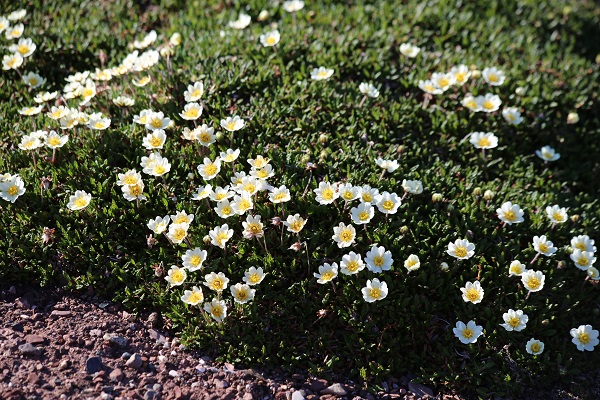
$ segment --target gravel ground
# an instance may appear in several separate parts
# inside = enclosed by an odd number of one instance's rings
[[[230,364],[219,364],[203,354],[185,349],[176,338],[160,328],[159,320],[154,314],[140,320],[114,304],[89,297],[76,298],[57,291],[43,291],[12,287],[0,292],[0,315],[4,316],[0,336],[0,398],[9,400],[26,399],[231,399],[323,400],[344,399],[419,399],[434,398],[434,393],[430,388],[410,382],[407,378],[381,383],[386,392],[370,393],[349,380],[335,382],[304,374],[287,375],[277,371],[263,371],[256,369],[240,369]],[[588,399],[587,395],[575,395],[570,391],[560,390],[532,393],[526,398],[555,399]],[[463,399],[460,395],[436,394],[437,399]],[[589,393],[596,399],[600,398],[600,389]]]

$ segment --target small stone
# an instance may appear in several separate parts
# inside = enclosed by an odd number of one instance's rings
[[[101,357],[96,356],[94,357],[89,357],[86,361],[86,372],[89,374],[93,374],[99,372],[102,368],[102,361]]]
[[[124,352],[121,356],[121,358],[126,360],[130,358],[132,354],[128,352]]]
[[[122,348],[126,347],[128,343],[128,339],[122,336],[108,334],[104,334],[104,339],[110,341],[108,342],[112,344]]]
[[[165,336],[155,329],[149,329],[148,332],[151,338],[155,340],[159,344],[166,344],[166,340],[167,341]]]
[[[159,395],[156,391],[152,390],[148,390],[144,395],[144,400],[157,400],[159,399]]]
[[[109,374],[109,378],[111,381],[118,382],[124,379],[124,375],[123,371],[119,368],[116,368]]]
[[[70,366],[70,360],[64,359],[62,359],[58,366],[59,370],[65,370],[69,368]]]
[[[92,329],[90,332],[91,337],[92,336],[99,337],[102,335],[102,331],[99,329]]]
[[[147,320],[148,325],[152,328],[159,328],[161,325],[161,319],[158,313],[156,312],[154,312],[150,314]]]
[[[143,361],[141,356],[137,353],[136,353],[132,355],[131,355],[129,359],[126,361],[125,365],[133,369],[138,369],[142,367]]]
[[[301,390],[300,391],[296,391],[292,393],[291,400],[305,400],[305,397]]]
[[[24,309],[30,309],[31,307],[31,306],[28,300],[24,297],[20,297],[15,300],[15,305],[17,308]]]
[[[233,365],[229,363],[225,363],[225,367],[231,372],[234,372],[235,368],[234,365]]]
[[[39,379],[39,375],[33,372],[28,375],[27,382],[32,385],[36,384],[37,383]]]
[[[216,387],[220,389],[225,389],[229,387],[230,385],[228,381],[218,379],[214,381]]]
[[[36,347],[30,343],[26,343],[24,344],[19,346],[18,348],[20,352],[24,355],[27,355],[38,356],[42,354],[42,349]]]
[[[411,381],[408,385],[408,390],[414,394],[418,398],[424,397],[425,396],[429,396],[433,397],[434,395],[432,389],[429,388],[423,385],[418,383],[414,383]]]
[[[162,389],[162,385],[159,383],[155,383],[154,385],[153,383],[152,389],[158,392]]]
[[[338,383],[335,383],[324,389],[319,392],[324,395],[329,394],[341,397],[342,396],[346,396],[347,392],[342,385]]]
[[[110,386],[111,385],[107,386],[103,386],[101,390],[106,393],[110,393],[114,391],[114,386]]]
[[[328,383],[326,380],[322,379],[314,379],[309,382],[309,389],[314,392],[319,392],[324,389],[328,387]]]
[[[65,310],[53,310],[50,315],[56,317],[66,317],[71,316],[71,311]]]
[[[253,393],[245,393],[243,397],[242,396],[242,400],[253,400],[254,398],[252,394]],[[297,400],[304,400],[304,397],[300,398],[296,399]]]
[[[178,372],[174,370],[170,370],[168,374],[170,374],[168,375],[174,378],[179,376],[179,373]]]
[[[41,344],[45,342],[47,340],[42,336],[34,334],[29,334],[25,336],[25,340],[27,343],[36,344]]]

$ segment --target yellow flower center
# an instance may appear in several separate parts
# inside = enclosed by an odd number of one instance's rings
[[[345,191],[343,195],[344,199],[348,200],[352,200],[354,196],[352,192],[350,191]]]
[[[448,79],[444,78],[442,78],[438,80],[438,84],[440,87],[444,87],[449,85],[449,83]]]
[[[581,266],[584,266],[588,264],[589,263],[589,259],[586,257],[585,256],[581,256],[577,261],[577,264]]]
[[[363,202],[370,202],[372,201],[372,197],[370,193],[367,192],[362,194],[362,198]]]
[[[358,262],[353,260],[346,264],[346,269],[351,272],[355,272],[358,270],[359,266]]]
[[[520,319],[517,317],[511,317],[508,322],[508,323],[511,327],[516,328],[520,323]]]
[[[539,246],[539,251],[543,253],[548,252],[549,248],[545,243],[540,243]]]
[[[76,207],[81,208],[85,207],[87,204],[87,199],[86,199],[82,197],[75,199],[74,204]]]
[[[516,220],[516,215],[511,209],[504,214],[504,218],[509,221],[513,221]]]
[[[530,349],[533,353],[536,353],[540,351],[541,347],[539,344],[539,343],[536,342],[531,344]]]
[[[407,267],[410,268],[417,264],[418,262],[418,261],[411,259],[407,261]]]
[[[140,185],[137,184],[135,185],[130,186],[130,193],[134,196],[140,196],[142,193],[142,189]]]
[[[198,89],[196,89],[191,93],[191,97],[196,98],[198,98],[202,96],[202,90]]]
[[[250,209],[251,205],[250,201],[249,201],[245,199],[241,199],[238,204],[241,211],[245,211],[249,209]]]
[[[173,222],[174,224],[189,223],[188,218],[188,217],[181,215],[182,216],[178,216]]]
[[[469,328],[465,328],[462,333],[463,337],[467,339],[469,339],[474,335],[474,331],[473,330]]]
[[[18,193],[18,189],[16,185],[12,185],[7,191],[7,193],[11,196],[13,196],[17,194]]]
[[[258,283],[261,279],[261,276],[257,273],[253,273],[255,274],[251,274],[248,280],[252,283],[254,284]]]
[[[260,232],[261,232],[262,228],[259,223],[250,223],[252,224],[248,224],[248,231],[249,229],[252,233],[257,234]]]
[[[215,195],[215,199],[216,197],[217,201],[219,201],[223,199],[227,196],[227,193],[225,192],[221,192],[223,193],[216,193]]]
[[[204,143],[206,143],[210,142],[211,138],[211,135],[209,133],[205,132],[199,135],[199,140]]]
[[[257,176],[262,179],[265,179],[268,175],[268,171],[264,170],[265,169],[261,169],[257,171]]]
[[[465,296],[469,301],[475,301],[479,299],[479,293],[476,288],[472,287],[466,291]]]
[[[358,215],[360,220],[363,221],[368,220],[370,216],[370,213],[366,211],[363,211]]]
[[[373,258],[373,262],[377,267],[381,267],[384,263],[384,258],[381,256],[376,256]]]
[[[351,230],[347,229],[345,230],[343,230],[340,234],[340,238],[345,242],[351,241],[354,237],[353,233]]]
[[[237,296],[239,300],[244,300],[248,298],[248,292],[245,290],[241,290],[237,292]]]
[[[579,335],[579,341],[584,345],[589,343],[591,339],[589,334],[584,332]]]
[[[181,228],[177,228],[175,231],[173,236],[176,241],[181,241],[185,238],[187,234],[186,230]]]
[[[194,108],[191,108],[184,112],[184,115],[189,118],[197,118],[199,114],[198,110]]]
[[[152,126],[153,127],[157,129],[162,128],[163,124],[163,123],[162,119],[158,118],[152,118],[150,122]]]
[[[123,180],[123,182],[127,185],[132,185],[137,183],[137,179],[135,176],[131,175],[126,175]]]
[[[213,164],[209,164],[205,167],[205,171],[206,175],[215,175],[217,172],[217,167]]]
[[[462,72],[457,72],[455,75],[457,81],[460,82],[464,82],[466,79],[466,73]]]
[[[185,278],[184,274],[180,269],[173,271],[171,275],[171,279],[176,283],[182,283]]]
[[[270,36],[266,39],[266,43],[269,45],[274,45],[276,43],[276,39],[272,36]]]
[[[321,274],[321,280],[325,281],[329,281],[334,278],[334,273],[330,271],[328,271]]]
[[[514,274],[520,274],[522,270],[520,265],[514,265],[510,267],[510,272],[512,272]]]
[[[494,82],[494,83],[498,81],[499,80],[497,75],[493,74],[490,74],[488,77],[488,78],[490,82]]]
[[[224,215],[231,215],[233,211],[232,211],[231,207],[227,206],[226,206],[222,208],[221,213]]]
[[[84,88],[83,92],[82,93],[82,97],[90,97],[94,95],[95,93],[95,91],[93,89],[89,88]]]
[[[472,100],[471,100],[466,103],[466,106],[471,109],[475,109],[477,108],[477,104],[476,101]]]
[[[23,55],[30,51],[30,47],[28,46],[23,44],[18,46],[18,52]]]
[[[153,147],[160,147],[162,144],[162,140],[161,138],[156,136],[152,136],[149,141],[150,145]]]
[[[435,87],[432,85],[426,85],[425,88],[426,91],[431,92],[435,91]]]
[[[33,86],[37,85],[39,81],[38,80],[37,78],[33,77],[32,76],[29,80],[29,83]]]
[[[515,120],[515,115],[511,113],[510,113],[506,115],[507,119],[512,122],[513,121]]]
[[[236,126],[235,122],[231,121],[233,122],[228,122],[226,125],[226,129],[231,130],[229,131],[233,131],[235,128],[235,124]]]
[[[199,302],[203,301],[203,295],[199,292],[192,292],[189,297],[188,300],[190,303],[195,304],[199,303]]]
[[[293,224],[290,225],[290,229],[295,232],[296,232],[300,231],[303,227],[303,225],[302,221],[297,220],[291,223]]]
[[[395,204],[394,202],[390,200],[387,200],[383,202],[382,205],[383,208],[388,211],[393,209]]]
[[[485,101],[482,106],[486,109],[488,109],[489,110],[494,108],[495,106],[492,102],[488,100],[489,101]]]
[[[274,200],[279,201],[280,201],[286,198],[286,194],[284,193],[278,193],[274,195]]]
[[[147,77],[143,77],[138,80],[137,83],[137,84],[141,86],[145,85],[149,83],[151,78],[148,75]]]
[[[161,175],[165,173],[166,169],[163,165],[156,165],[154,168],[154,173],[158,175]]]
[[[228,240],[228,234],[225,232],[219,232],[216,238],[218,243],[221,243]]]
[[[370,298],[371,297],[375,299],[379,299],[382,295],[381,290],[378,288],[371,288],[369,291]]]
[[[243,187],[243,190],[249,193],[254,193],[256,190],[256,186],[253,184],[249,184],[251,183],[247,184]]]
[[[219,318],[222,316],[223,312],[223,308],[219,305],[220,306],[213,306],[211,313],[214,316],[218,318]]]
[[[318,77],[323,78],[327,77],[328,76],[328,72],[326,71],[319,71],[318,73]]]
[[[553,213],[553,219],[557,221],[558,222],[562,222],[563,220],[564,219],[562,214],[558,212],[554,212],[556,213]]]
[[[491,142],[487,137],[483,137],[479,139],[478,144],[481,147],[487,147],[491,145]]]
[[[527,283],[529,287],[533,290],[534,290],[540,287],[541,283],[541,281],[536,277],[530,277]]]
[[[98,121],[94,123],[94,128],[99,129],[103,129],[105,126],[103,121]]]
[[[323,199],[328,201],[333,199],[334,195],[334,191],[330,188],[325,188],[322,192],[322,197]]]
[[[192,265],[195,267],[199,265],[202,261],[202,258],[198,255],[195,255],[191,256],[189,261],[191,265]]]
[[[144,116],[140,116],[139,121],[142,124],[146,124],[147,122],[147,115],[142,115]]]
[[[463,258],[461,257],[466,257],[467,253],[468,253],[466,247],[462,246],[457,246],[455,249],[455,253],[456,257]]]
[[[219,291],[223,290],[224,286],[224,281],[220,278],[216,278],[211,282],[211,286],[210,286],[212,290]]]
[[[585,252],[586,248],[585,244],[580,242],[575,245],[575,248],[580,250]]]

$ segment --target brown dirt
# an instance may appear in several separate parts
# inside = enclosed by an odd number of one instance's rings
[[[275,400],[392,399],[432,398],[433,391],[427,387],[411,383],[406,379],[383,383],[386,392],[370,393],[349,380],[333,382],[303,374],[286,375],[277,371],[262,371],[258,369],[237,369],[235,365],[215,363],[211,358],[184,348],[177,339],[159,328],[157,319],[152,315],[143,319],[136,318],[117,305],[90,297],[73,297],[58,291],[11,288],[0,292],[0,315],[5,316],[0,328],[0,399],[14,400],[21,399],[212,399]],[[600,398],[600,389],[575,396],[574,391],[558,390],[539,392],[540,398],[533,393],[526,398],[563,399],[575,399]],[[459,395],[437,394],[438,399],[463,399]]]

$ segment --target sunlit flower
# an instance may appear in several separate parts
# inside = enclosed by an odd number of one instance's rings
[[[15,53],[11,54],[8,54],[3,56],[3,69],[5,70],[16,69],[20,67],[23,63],[24,60],[20,53]]]
[[[348,247],[354,243],[356,235],[356,231],[354,226],[340,222],[338,226],[333,228],[334,234],[332,238],[337,244],[339,248]]]
[[[205,301],[203,308],[214,320],[218,322],[222,322],[227,315],[227,307],[225,301],[214,298],[211,303]]]
[[[151,153],[152,158],[146,157],[142,157],[141,165],[143,168],[142,172],[152,176],[162,176],[170,171],[171,165],[166,157],[162,157],[159,153]]]
[[[256,291],[255,289],[251,289],[248,284],[237,283],[236,285],[230,287],[231,292],[235,302],[241,304],[245,304],[253,299]]]
[[[385,214],[395,214],[401,204],[401,198],[394,193],[390,193],[385,190],[379,197],[378,201],[377,201],[376,205],[379,211]]]
[[[360,201],[363,203],[368,203],[372,204],[372,203],[376,202],[379,197],[379,190],[376,188],[372,188],[368,185],[365,185],[360,188]]]
[[[33,89],[35,89],[39,87],[45,83],[46,79],[42,77],[38,74],[33,72],[29,72],[23,75],[23,81]]]
[[[92,196],[86,192],[82,190],[77,190],[74,194],[69,197],[69,201],[67,207],[71,210],[80,210],[88,206],[91,200]]]
[[[353,223],[357,224],[357,225],[361,224],[365,224],[369,223],[374,216],[374,207],[369,203],[361,203],[358,207],[354,207],[350,210]]]
[[[311,79],[316,81],[325,80],[329,79],[333,74],[334,73],[334,69],[323,67],[322,66],[318,68],[314,68],[311,72]]]
[[[402,186],[404,190],[406,193],[415,194],[421,194],[423,191],[423,186],[421,181],[419,180],[408,180],[404,179],[402,182]]]
[[[121,186],[121,188],[124,198],[129,201],[144,200],[147,198],[143,193],[144,187],[144,182],[140,181],[135,184],[131,185],[127,185]]]
[[[87,125],[90,128],[96,130],[103,130],[107,129],[110,125],[111,123],[111,119],[109,118],[93,118],[95,119],[90,118]]]
[[[402,43],[399,47],[399,51],[405,56],[411,58],[415,58],[419,53],[421,49],[415,45],[414,45],[407,43]]]
[[[133,79],[132,81],[133,85],[139,87],[143,87],[147,85],[147,84],[151,82],[151,76],[149,75],[145,76],[142,76],[138,78]]]
[[[467,259],[473,256],[474,254],[475,245],[467,240],[465,239],[458,239],[453,243],[449,243],[447,253],[452,256],[458,259]]]
[[[264,167],[256,169],[253,168],[250,172],[250,175],[259,179],[261,179],[265,180],[270,178],[275,175],[275,171],[274,173],[273,168],[270,164],[268,164],[264,166]]]
[[[0,178],[0,198],[6,201],[13,203],[22,195],[26,192],[25,187],[22,178],[16,175]]]
[[[21,137],[21,140],[19,144],[18,143],[18,148],[22,150],[34,150],[38,148],[43,146],[43,142],[41,141],[39,137],[33,134],[28,134],[30,135],[25,135]]]
[[[388,172],[391,173],[398,169],[399,165],[397,160],[385,160],[380,157],[376,159],[376,163],[380,168],[384,169]]]
[[[470,344],[475,343],[483,331],[483,327],[478,325],[472,320],[465,325],[462,321],[458,321],[455,328],[453,328],[453,332],[458,339],[464,344]]]
[[[498,139],[493,133],[489,132],[473,132],[470,136],[470,142],[475,148],[480,149],[489,149],[494,148],[498,146]]]
[[[572,342],[576,345],[578,350],[583,351],[593,351],[595,346],[599,344],[599,332],[593,329],[591,325],[581,325],[577,328],[570,329],[570,334],[573,338],[572,337]]]
[[[288,215],[287,219],[282,223],[287,227],[288,231],[295,233],[299,233],[303,228],[305,225],[307,221],[307,220],[303,218],[298,214],[294,214],[296,215]]]
[[[505,80],[505,76],[503,72],[495,67],[484,68],[482,72],[482,76],[487,83],[493,86],[498,86],[503,84]]]
[[[245,239],[259,238],[264,236],[264,229],[263,231],[264,226],[261,220],[261,216],[259,215],[254,216],[248,215],[245,222],[244,220],[242,223],[244,230],[242,233]]]
[[[524,221],[523,217],[524,213],[520,206],[509,201],[504,203],[503,203],[501,207],[496,210],[499,219],[504,222],[510,225],[514,223],[520,223]]]
[[[243,177],[241,183],[235,186],[235,190],[239,193],[247,192],[252,196],[260,190],[263,190],[267,188],[266,181],[252,177],[253,176],[247,176]]]
[[[366,286],[363,288],[361,290],[364,300],[369,303],[381,300],[387,296],[388,292],[388,288],[386,282],[380,281],[377,277],[371,280],[367,280]]]
[[[7,16],[7,19],[10,21],[15,21],[23,19],[26,15],[27,13],[26,9],[20,9],[12,12]]]
[[[187,274],[185,268],[180,268],[174,264],[168,271],[168,275],[164,278],[170,285],[170,287],[178,286],[184,283],[187,277]]]
[[[189,103],[184,106],[184,110],[180,114],[181,117],[185,120],[195,120],[199,118],[202,113],[203,109],[203,108],[199,103],[193,102],[194,103]]]
[[[165,232],[170,222],[170,218],[168,215],[163,218],[159,216],[154,219],[150,219],[148,223],[147,224],[148,228],[152,230],[155,234],[159,235]]]
[[[26,107],[25,107],[19,110],[19,114],[29,116],[37,115],[38,114],[42,111],[43,107],[43,105],[38,105],[40,106]]]
[[[247,159],[247,161],[251,167],[255,169],[259,169],[264,167],[267,166],[270,160],[268,159],[263,157],[262,155],[258,155],[255,159]]]
[[[190,225],[194,219],[194,214],[189,214],[184,210],[176,212],[174,215],[170,215],[170,216],[172,223],[177,224],[185,224]]]
[[[233,162],[237,159],[240,153],[239,149],[234,150],[232,149],[227,149],[226,152],[220,152],[220,159],[224,162],[229,162],[227,163]]]
[[[514,107],[508,107],[503,109],[502,114],[504,118],[509,124],[514,125],[519,125],[523,120],[521,113],[518,108]]]
[[[143,49],[149,46],[156,41],[157,37],[157,33],[154,29],[147,34],[145,36],[141,41],[135,40],[134,41],[133,46],[138,49]]]
[[[545,210],[548,217],[553,224],[556,223],[563,223],[567,221],[568,219],[567,209],[563,207],[561,209],[561,207],[557,205],[552,205],[554,206],[547,206]]]
[[[121,95],[113,99],[113,103],[118,106],[123,107],[127,107],[132,106],[135,104],[135,100],[133,98],[126,96]]]
[[[194,286],[193,285],[192,290],[184,290],[184,293],[181,297],[181,299],[184,303],[195,306],[203,302],[204,300],[203,292],[202,292],[201,288]]]
[[[110,81],[112,78],[112,73],[111,69],[102,69],[96,68],[95,72],[90,74],[90,76],[93,80],[102,81]]]
[[[248,15],[243,13],[240,13],[237,20],[231,21],[229,21],[229,27],[233,29],[238,29],[238,30],[246,28],[250,23],[252,18]]]
[[[0,33],[4,32],[10,25],[10,21],[5,17],[4,16],[0,16]]]
[[[456,76],[452,73],[433,73],[431,77],[431,81],[435,86],[443,91],[448,90],[456,81]]]
[[[346,201],[350,201],[354,200],[358,198],[360,194],[360,187],[356,187],[349,183],[345,183],[347,184],[339,185],[338,190],[340,197],[341,198]]]
[[[510,309],[505,313],[503,315],[504,324],[499,324],[503,327],[508,331],[521,331],[526,328],[526,325],[528,321],[528,315],[524,314],[522,310],[516,310]]]
[[[174,224],[169,225],[169,229],[166,235],[173,244],[180,244],[185,240],[188,235],[189,224],[185,223],[176,224],[172,223]]]
[[[359,86],[359,91],[363,94],[367,96],[372,98],[376,98],[378,97],[380,93],[378,89],[372,84],[364,82],[362,82]]]
[[[147,116],[145,127],[150,130],[166,129],[170,125],[171,121],[169,118],[165,117],[163,112],[150,112]]]
[[[245,122],[243,119],[236,115],[237,116],[229,117],[225,118],[220,121],[220,126],[224,129],[230,132],[234,132],[239,130],[245,127]]]
[[[144,109],[146,110],[142,110],[139,114],[134,116],[133,118],[133,122],[137,124],[144,125],[145,125],[149,122],[149,118],[153,113],[153,111],[149,109]]]
[[[185,254],[182,256],[183,266],[187,268],[191,272],[202,269],[203,265],[201,264],[206,260],[207,256],[207,251],[199,248],[195,248],[192,250],[187,250]]]
[[[214,143],[216,139],[216,135],[214,133],[214,128],[210,127],[205,124],[202,125],[193,130],[195,139],[203,146],[207,147],[213,143]]]
[[[186,102],[195,102],[201,99],[204,93],[204,87],[203,82],[199,81],[191,85],[188,85],[187,89],[184,93],[184,97]]]
[[[235,213],[239,215],[242,215],[248,211],[254,209],[254,203],[251,196],[248,192],[243,192],[239,195],[235,195],[231,204],[231,206]]]
[[[386,251],[383,246],[379,246],[373,245],[371,249],[366,253],[365,262],[369,271],[376,273],[380,273],[384,271],[390,270],[393,264],[393,260],[392,255],[390,251]]]
[[[314,277],[316,277],[318,283],[323,284],[327,283],[327,282],[331,281],[338,276],[338,266],[335,262],[331,264],[327,263],[320,265],[318,269],[320,273],[313,273]]]
[[[450,73],[454,75],[455,79],[455,84],[458,85],[462,85],[467,82],[471,75],[471,72],[467,65],[461,64],[462,65],[455,66],[450,69]]]
[[[214,193],[212,189],[212,185],[208,184],[207,185],[198,187],[196,193],[192,196],[192,200],[196,200],[197,201],[202,200],[207,198],[213,193]]]
[[[284,1],[282,6],[285,11],[291,13],[296,12],[300,10],[304,7],[304,1],[298,0],[292,0],[288,1]]]
[[[526,343],[526,349],[527,353],[534,355],[538,355],[542,353],[544,349],[544,343],[536,339],[532,338]]]
[[[323,181],[319,183],[319,187],[313,190],[316,195],[316,200],[319,204],[324,205],[331,204],[339,197],[339,193],[337,189],[337,185],[332,185],[331,183]]]
[[[209,231],[209,236],[211,240],[211,244],[219,247],[224,249],[228,240],[232,237],[234,232],[233,229],[229,229],[229,227],[227,224],[223,224],[223,225],[215,227],[215,228]]]
[[[583,251],[595,253],[597,249],[594,245],[595,241],[591,239],[588,235],[580,235],[572,238],[570,243],[572,248]]]
[[[279,31],[276,29],[274,30],[266,33],[259,36],[260,41],[263,46],[268,47],[274,46],[278,44],[280,40],[280,35]]]
[[[16,39],[21,37],[23,33],[24,29],[24,24],[23,26],[22,22],[11,27],[10,26],[5,29],[5,37],[8,39]]]
[[[478,102],[480,111],[487,112],[492,112],[497,111],[502,103],[498,95],[488,93],[484,96],[478,96],[475,100]]]
[[[274,188],[268,196],[270,201],[275,204],[286,202],[290,201],[291,199],[290,191],[289,190],[285,185],[282,185],[278,188]]]
[[[540,236],[534,236],[533,241],[533,246],[536,252],[546,256],[552,256],[557,250],[557,248],[553,246],[553,243],[547,239],[545,235]]]
[[[220,201],[219,201],[214,209],[218,216],[222,218],[228,218],[236,214],[232,207],[231,206],[229,200],[225,199]]]
[[[466,95],[461,102],[462,105],[467,108],[474,112],[482,111],[481,110],[481,106],[477,99],[471,95]]]
[[[217,202],[226,199],[234,198],[235,192],[231,191],[229,185],[228,185],[224,187],[215,187],[211,192],[209,196],[212,201],[216,201]]]
[[[555,161],[559,159],[560,157],[560,153],[556,153],[554,149],[552,147],[548,146],[543,146],[540,150],[536,150],[535,153],[538,157],[545,161]]]
[[[589,278],[596,281],[599,280],[600,280],[600,273],[598,269],[592,266],[590,266],[587,270],[586,272]]]
[[[515,261],[512,261],[509,267],[509,276],[522,276],[523,273],[527,271],[526,266],[519,261],[517,260],[513,260]]]
[[[365,265],[362,259],[361,255],[354,252],[350,252],[349,254],[343,256],[340,265],[340,272],[346,275],[351,275],[356,274],[364,269]]]
[[[166,141],[166,134],[164,130],[158,129],[159,130],[150,131],[143,139],[142,143],[143,147],[149,150],[158,149],[162,149],[164,144]]]
[[[212,290],[217,292],[221,292],[227,288],[229,281],[229,279],[221,272],[218,273],[212,272],[205,275],[205,281],[203,284]]]
[[[436,85],[433,81],[429,80],[419,80],[418,83],[418,87],[425,92],[433,95],[442,94],[443,90],[437,86]]]
[[[264,279],[266,275],[261,267],[257,268],[253,267],[250,267],[244,274],[243,281],[252,286],[260,284]]]
[[[209,158],[205,157],[202,164],[197,167],[198,171],[204,180],[210,180],[217,176],[220,171],[221,167],[221,162],[219,157],[216,158],[215,161],[211,161]]]
[[[409,272],[412,271],[419,269],[421,265],[420,261],[417,255],[411,254],[404,262],[404,266]]]
[[[575,263],[575,265],[578,269],[586,271],[595,263],[597,257],[594,257],[594,253],[580,250],[575,248],[570,256],[571,260]]]
[[[124,173],[119,173],[118,176],[117,185],[121,186],[128,185],[134,185],[141,181],[141,174],[135,170],[133,169],[127,171],[123,174]]]
[[[464,288],[460,288],[462,295],[462,299],[466,302],[470,302],[474,304],[479,304],[482,300],[484,295],[484,291],[479,281],[472,282],[467,282]]]
[[[531,292],[535,292],[539,291],[543,288],[545,280],[545,275],[540,271],[528,270],[521,275],[521,280],[525,288]]]

